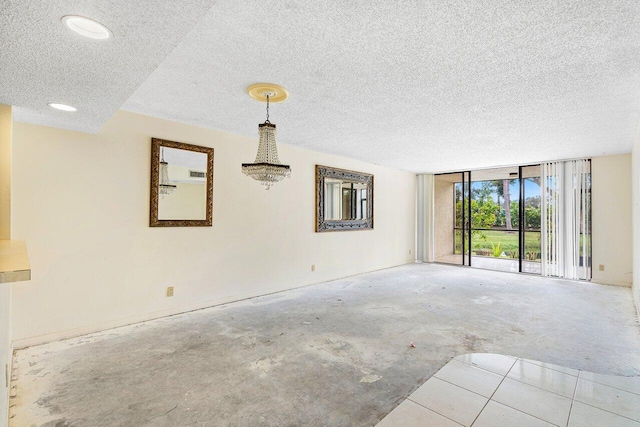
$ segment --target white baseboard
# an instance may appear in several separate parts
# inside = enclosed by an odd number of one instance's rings
[[[80,327],[41,335],[18,339],[12,342],[13,347],[17,350],[33,346],[80,336],[161,318],[203,309],[271,294],[291,290],[298,289],[323,283],[333,281],[395,267],[407,264],[407,263],[385,267],[369,271],[341,277],[335,278],[298,286],[283,286],[264,289],[258,292],[253,292],[236,295],[229,297],[198,302],[184,306],[146,313],[135,316]]]
[[[608,281],[596,279],[592,279],[591,282],[597,284],[613,286],[626,287],[630,288],[633,285],[629,282],[625,281]]]
[[[19,350],[28,347],[71,338],[138,323],[170,316],[212,307],[256,297],[298,288],[311,285],[304,285],[302,286],[293,288],[289,287],[271,288],[259,293],[253,293],[241,294],[230,297],[204,301],[178,307],[174,307],[163,310],[145,313],[138,315],[106,322],[99,323],[61,331],[15,340],[13,342],[14,348]]]

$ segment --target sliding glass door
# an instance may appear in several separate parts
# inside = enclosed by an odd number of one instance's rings
[[[542,216],[541,169],[540,165],[524,166],[519,168],[521,177],[520,184],[520,190],[522,194],[519,224],[522,224],[520,232],[521,238],[521,262],[520,271],[528,273],[541,274],[541,256],[542,252],[541,243],[541,220]]]
[[[591,279],[591,186],[590,159],[579,159],[532,165],[508,167],[434,175],[435,228],[435,262],[469,266],[502,271],[519,272],[586,280]]]
[[[540,274],[541,241],[540,224],[541,191],[540,186],[540,165],[498,168],[436,175],[434,180],[435,218],[435,262],[478,267],[493,270]]]
[[[471,265],[481,268],[504,271],[517,272],[521,271],[520,261],[521,255],[520,218],[521,195],[519,168],[515,167],[498,168],[474,171],[471,177],[471,203],[472,261]]]

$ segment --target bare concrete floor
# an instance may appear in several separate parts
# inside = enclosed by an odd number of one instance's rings
[[[181,315],[18,351],[15,357],[16,394],[10,426],[319,426],[372,426],[455,355],[474,352],[500,353],[608,374],[640,376],[640,331],[630,289],[441,265],[413,264]]]

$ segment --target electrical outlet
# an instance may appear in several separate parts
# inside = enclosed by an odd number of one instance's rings
[[[166,292],[166,296],[169,297],[173,297],[174,295],[174,287],[172,286],[168,287],[167,286]]]
[[[412,250],[409,250],[409,255],[413,254],[412,253]]]
[[[315,270],[315,265],[311,265],[311,271],[314,272]]]
[[[604,271],[605,269],[605,265],[601,264],[599,264],[599,271]]]

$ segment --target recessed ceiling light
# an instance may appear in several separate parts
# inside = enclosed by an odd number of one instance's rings
[[[63,111],[70,112],[74,112],[78,110],[74,107],[69,105],[57,103],[48,103],[48,105],[52,108]]]
[[[70,15],[66,15],[61,18],[62,23],[66,25],[71,30],[81,35],[89,38],[103,40],[112,37],[111,31],[103,25],[91,19],[80,16]]]

